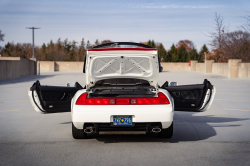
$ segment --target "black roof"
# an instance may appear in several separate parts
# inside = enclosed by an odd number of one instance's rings
[[[102,48],[106,48],[113,47],[121,45],[130,45],[137,46],[145,48],[153,48],[149,46],[144,44],[131,42],[110,42],[112,43],[107,43],[99,45],[96,46],[91,49]]]

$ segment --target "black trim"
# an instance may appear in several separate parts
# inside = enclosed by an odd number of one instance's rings
[[[85,89],[87,88],[83,88],[77,81],[75,84],[77,88],[81,89]]]
[[[161,87],[163,89],[168,87],[169,83],[167,80]]]
[[[139,43],[129,42],[110,42],[112,43],[107,43],[96,46],[91,49],[101,48],[105,47],[104,48],[108,46],[111,46],[112,44],[123,45],[130,45],[139,46],[145,48],[154,48],[147,45]]]
[[[132,125],[114,125],[112,121],[110,124],[111,127],[117,128],[121,128],[119,127],[123,128],[130,127],[128,128],[133,127],[135,126],[135,122],[132,122]]]
[[[88,55],[85,55],[84,63],[83,68],[83,73],[85,73],[86,60],[86,56]]]
[[[159,72],[161,72],[161,68],[160,65],[161,67],[160,63],[160,59],[158,54],[157,52],[158,60],[158,64]]]
[[[211,94],[210,97],[207,102],[204,106],[203,108],[205,108],[210,101],[213,94],[213,92],[214,86],[212,84],[212,88],[210,90]]]
[[[111,123],[86,123],[84,124],[84,128],[88,127],[89,126],[94,126],[96,131],[98,132],[101,131],[143,131],[150,132],[152,127],[159,126],[157,127],[162,128],[162,126],[161,122],[141,122],[143,123],[137,122],[133,122],[133,126],[113,126],[113,122],[109,122]]]
[[[84,89],[82,88],[74,87],[70,87],[56,86],[41,86],[40,84],[40,89],[42,93],[42,91],[46,91],[61,92],[66,93],[78,91],[80,89]]]
[[[36,102],[34,98],[34,90],[32,90],[32,97],[34,102],[41,112],[46,113],[46,112],[41,109]]]

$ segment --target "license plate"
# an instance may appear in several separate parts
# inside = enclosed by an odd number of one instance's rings
[[[122,125],[120,126],[125,125],[132,125],[132,116],[113,116],[113,125],[115,126],[117,126]]]

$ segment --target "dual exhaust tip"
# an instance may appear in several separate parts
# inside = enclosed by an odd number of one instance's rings
[[[84,132],[87,133],[92,133],[96,130],[95,129],[94,127],[86,127],[86,129],[84,129]]]
[[[154,129],[153,127],[151,131],[155,133],[157,133],[161,132],[161,128],[157,127],[154,127]]]
[[[95,128],[93,127],[86,127],[86,129],[84,129],[84,132],[87,133],[91,133],[95,132]],[[155,133],[157,133],[161,132],[161,128],[158,127],[154,127],[154,129],[153,127],[151,131]]]

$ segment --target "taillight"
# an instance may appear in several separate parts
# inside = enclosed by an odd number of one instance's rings
[[[78,99],[76,102],[76,105],[109,105],[111,104],[112,106],[112,103],[110,103],[110,99],[104,98],[87,98],[87,93],[83,93]]]
[[[166,104],[170,104],[169,100],[168,99],[163,93],[159,92],[158,95],[158,97],[154,98],[87,98],[87,93],[83,93],[78,99],[77,98],[76,105],[153,105]]]
[[[87,93],[83,93],[78,99],[77,98],[76,105],[85,105],[85,104]]]
[[[156,98],[132,98],[131,100],[131,104],[138,105],[153,105],[166,104],[170,104],[169,100],[168,99],[163,93],[159,92],[158,95],[158,97]]]
[[[158,92],[158,97],[160,101],[160,104],[170,104],[170,103],[168,99],[164,94],[160,92],[159,94]]]

